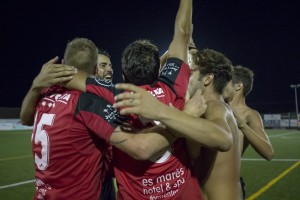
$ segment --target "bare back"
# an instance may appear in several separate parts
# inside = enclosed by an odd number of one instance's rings
[[[199,163],[200,168],[198,168],[200,174],[199,179],[201,186],[203,194],[203,199],[216,200],[236,200],[241,199],[240,174],[240,147],[238,131],[237,124],[232,111],[228,105],[221,101],[211,101],[207,103],[207,110],[204,116],[206,119],[211,120],[223,128],[229,129],[232,134],[233,138],[233,142],[232,146],[229,151],[225,152],[220,152],[207,148],[202,147],[201,152],[201,163]]]

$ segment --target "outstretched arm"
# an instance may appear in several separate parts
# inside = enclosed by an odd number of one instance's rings
[[[192,20],[192,0],[181,0],[180,3],[179,9],[177,13],[175,23],[174,34],[173,39],[169,47],[168,51],[169,57],[174,57],[178,58],[182,60],[186,63],[188,62],[188,48],[190,41],[191,32]]]
[[[191,55],[190,54],[195,51],[197,51],[197,49],[192,36],[193,32],[193,24],[191,27],[191,31],[189,43],[188,49],[189,51],[188,58],[188,62],[190,66]],[[160,69],[162,69],[162,68],[166,63],[167,59],[170,57],[168,49],[160,58]]]
[[[54,64],[58,61],[59,57],[55,57],[43,65],[42,69],[38,75],[34,80],[31,87],[24,98],[22,104],[21,108],[20,117],[22,124],[30,126],[31,125],[33,125],[34,119],[35,108],[39,100],[40,95],[42,90],[55,84],[58,84],[67,81],[71,80],[73,76],[77,73],[77,71],[74,67],[61,64]]]
[[[242,119],[237,111],[234,112],[235,115],[238,123],[239,128],[243,133],[247,140],[259,155],[260,155],[267,160],[271,160],[274,154],[274,151],[271,143],[264,129],[263,123],[261,118],[258,112],[254,110],[250,110],[246,111],[246,116],[244,120]]]
[[[196,49],[196,46],[194,42],[193,35],[193,23],[191,26],[191,33],[189,43],[189,50],[192,49]]]
[[[168,60],[169,54],[167,50],[160,58],[160,72],[161,70],[164,66],[166,64],[167,58]]]
[[[159,121],[163,123],[172,130],[176,130],[176,132],[181,134],[181,136],[185,137],[190,140],[195,141],[201,145],[207,146],[222,151],[226,151],[230,148],[232,141],[232,137],[231,133],[224,129],[220,127],[214,123],[202,118],[192,116],[183,112],[165,105],[157,100],[150,94],[141,88],[135,86],[131,84],[117,84],[115,88],[131,91],[132,93],[127,92],[120,94],[115,97],[116,102],[118,102],[114,104],[114,107],[122,108],[120,112],[122,114],[127,114],[132,113],[140,115],[148,119],[154,119]]]

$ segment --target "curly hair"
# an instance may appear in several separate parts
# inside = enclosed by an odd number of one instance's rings
[[[222,92],[228,81],[229,82],[232,78],[233,69],[231,61],[226,57],[226,56],[219,52],[209,49],[203,49],[205,50],[198,51],[196,52],[194,58],[193,56],[194,62],[195,64],[199,66],[200,76],[200,78],[210,73],[214,75],[214,80],[213,84],[216,91],[220,94],[222,94]]]

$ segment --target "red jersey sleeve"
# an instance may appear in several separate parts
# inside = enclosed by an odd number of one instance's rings
[[[190,74],[190,70],[188,65],[181,60],[177,58],[171,57],[173,58],[168,58],[168,59],[159,76],[159,80],[169,86],[177,96],[185,98],[185,95],[187,90]]]
[[[106,100],[95,95],[87,93],[82,93],[78,100],[78,104],[76,108],[75,113],[76,118],[84,123],[88,129],[107,142],[109,142],[109,140],[116,127],[121,123],[122,118],[119,114],[117,110]]]
[[[110,81],[105,80],[96,78],[90,78],[89,76],[86,80],[86,92],[97,95],[98,96],[103,98],[112,104],[114,103],[114,96],[119,93],[119,92],[120,91],[115,89],[115,85]]]

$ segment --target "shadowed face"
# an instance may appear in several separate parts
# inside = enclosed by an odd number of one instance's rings
[[[234,85],[232,81],[232,80],[228,82],[226,86],[225,86],[223,91],[222,94],[223,97],[226,103],[230,103],[228,102],[232,101],[233,98],[236,92]]]
[[[188,91],[191,98],[194,95],[197,90],[198,89],[202,89],[203,91],[204,86],[201,80],[200,79],[200,75],[199,66],[195,65],[194,64],[192,68],[191,66],[191,75],[189,81],[188,87]]]

